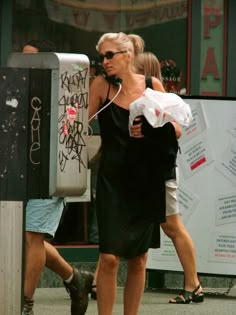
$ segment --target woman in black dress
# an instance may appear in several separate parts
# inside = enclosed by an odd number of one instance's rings
[[[107,76],[99,76],[94,79],[90,87],[89,114],[91,119],[98,111],[98,116],[102,140],[102,150],[97,182],[97,212],[100,252],[100,262],[97,283],[98,315],[111,315],[116,295],[117,274],[121,256],[127,259],[127,278],[124,291],[124,315],[136,315],[138,311],[145,284],[145,280],[147,252],[150,247],[158,248],[160,244],[159,233],[159,226],[156,222],[163,222],[165,218],[164,208],[160,201],[165,195],[164,181],[157,181],[157,185],[152,189],[154,182],[147,170],[148,159],[146,159],[144,150],[145,144],[139,130],[131,132],[131,138],[129,128],[129,104],[141,96],[146,87],[145,76],[133,72],[133,64],[135,56],[143,51],[144,43],[141,37],[133,34],[127,35],[123,33],[106,33],[100,39],[96,47]],[[153,89],[165,92],[162,83],[156,78],[152,78]]]

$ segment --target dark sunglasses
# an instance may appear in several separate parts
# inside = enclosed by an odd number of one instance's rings
[[[103,55],[104,54],[99,54],[99,61],[102,62],[104,61],[104,57],[105,58],[109,60],[113,58],[114,56],[115,55],[121,53],[125,53],[128,51],[118,51],[116,52],[108,51]]]

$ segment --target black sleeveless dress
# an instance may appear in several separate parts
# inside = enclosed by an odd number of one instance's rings
[[[152,190],[146,189],[145,184],[142,179],[139,180],[139,172],[143,165],[139,165],[137,171],[130,159],[133,153],[133,140],[139,149],[142,139],[135,139],[130,137],[128,128],[129,118],[129,111],[111,102],[98,116],[102,141],[101,157],[97,180],[96,201],[100,251],[103,253],[108,253],[129,259],[140,255],[148,251],[149,247],[156,248],[160,247],[160,226],[153,214],[158,211],[158,187]],[[137,174],[137,179],[134,184],[134,174]],[[134,155],[136,161],[140,158]],[[108,98],[103,106],[109,102]],[[159,193],[163,194],[163,190]]]

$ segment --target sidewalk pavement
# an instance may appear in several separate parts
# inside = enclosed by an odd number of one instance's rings
[[[139,313],[139,315],[236,315],[236,298],[232,296],[228,296],[217,294],[206,294],[204,303],[196,304],[193,303],[188,305],[174,305],[168,303],[169,298],[176,296],[176,291],[171,291],[158,290],[154,291],[145,291]],[[70,315],[70,300],[65,288],[37,288],[35,296],[35,304],[34,309],[35,315]],[[113,315],[123,315],[123,307],[122,302],[123,288],[118,288],[116,303],[114,309]],[[86,315],[97,315],[97,308],[96,301],[90,300]]]

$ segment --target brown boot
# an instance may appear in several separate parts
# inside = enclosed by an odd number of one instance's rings
[[[66,289],[70,295],[71,299],[71,315],[84,315],[86,312],[88,304],[88,295],[91,291],[92,284],[93,280],[93,273],[85,271],[80,271],[76,268],[73,268],[73,278],[71,282],[69,283],[64,282]]]

